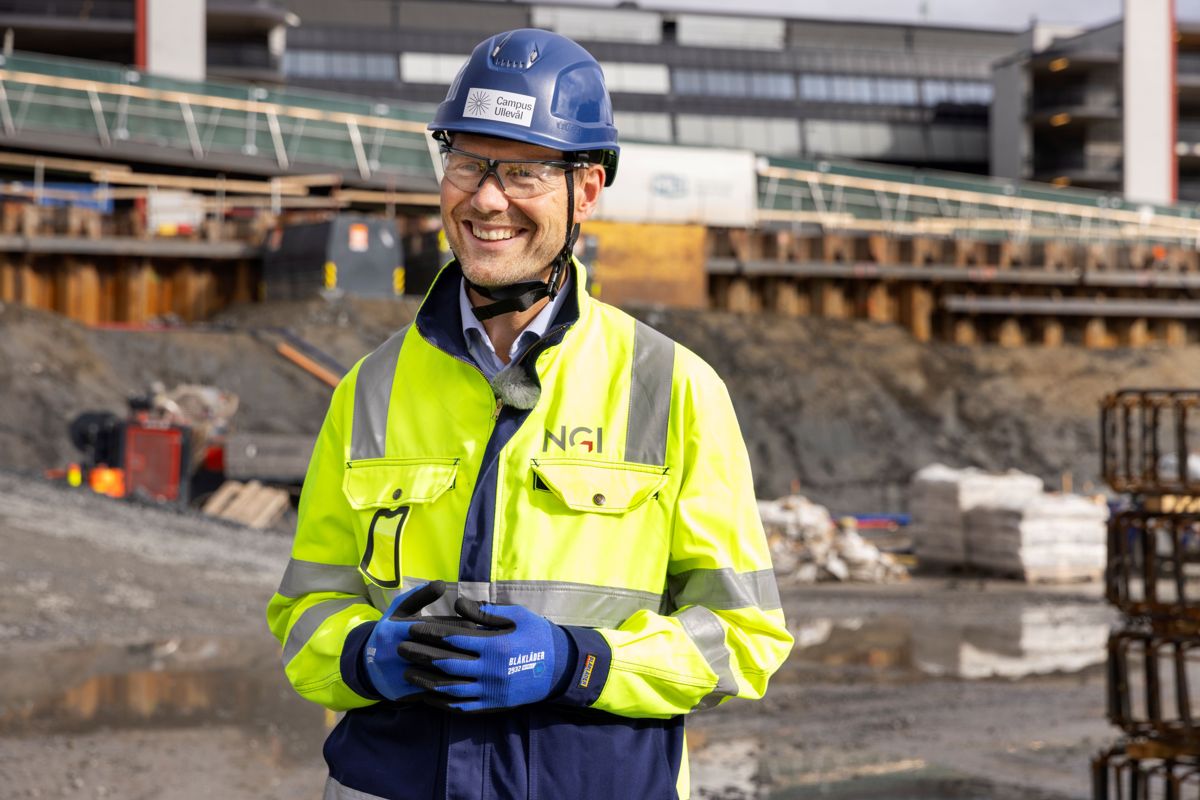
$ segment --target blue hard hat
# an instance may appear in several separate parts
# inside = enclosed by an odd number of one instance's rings
[[[540,29],[518,29],[493,36],[478,45],[453,82],[444,101],[439,106],[429,127],[440,139],[457,132],[499,137],[539,145],[568,153],[569,157],[605,166],[607,186],[614,181],[620,150],[610,100],[600,65],[590,53],[566,36]]]

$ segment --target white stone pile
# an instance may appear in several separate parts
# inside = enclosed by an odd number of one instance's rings
[[[821,581],[847,581],[880,583],[907,580],[907,570],[890,555],[882,552],[861,537],[851,520],[840,526],[834,523],[827,509],[799,495],[793,495],[771,501],[758,500],[759,510],[770,543],[775,571],[778,576],[804,583],[815,583]]]
[[[962,565],[968,563],[965,530],[965,514],[977,506],[1018,503],[1041,495],[1044,483],[1037,477],[1014,471],[998,475],[972,468],[956,469],[940,464],[933,464],[918,471],[913,478],[910,497],[911,524],[914,552],[921,562],[948,565]]]
[[[914,553],[923,564],[972,567],[1029,580],[1073,580],[1098,577],[1105,565],[1107,507],[1088,498],[1075,495],[1045,494],[1042,479],[1016,471],[995,475],[975,469],[955,469],[936,463],[919,471],[914,477],[910,502]]]
[[[966,546],[969,564],[994,572],[1017,575],[1028,580],[1069,580],[1099,577],[1106,563],[1108,507],[1078,495],[1042,495],[1020,505],[976,507],[967,513]]]

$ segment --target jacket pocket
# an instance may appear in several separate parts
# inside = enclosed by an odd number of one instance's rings
[[[611,515],[623,514],[636,508],[655,495],[667,482],[667,468],[622,462],[607,462],[584,459],[532,459],[532,468],[535,475],[535,487],[551,491],[569,508],[575,511]]]
[[[349,506],[357,512],[357,534],[362,554],[359,569],[368,580],[383,588],[399,588],[403,576],[401,560],[401,534],[412,512],[433,503],[454,486],[458,462],[456,458],[424,459],[383,458],[349,461],[344,474],[343,492]]]

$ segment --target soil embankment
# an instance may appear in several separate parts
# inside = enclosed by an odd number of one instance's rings
[[[1071,348],[966,348],[943,344],[919,344],[900,328],[875,323],[635,308],[635,313],[711,362],[730,388],[752,457],[759,497],[776,497],[797,489],[838,512],[901,511],[906,507],[905,488],[914,471],[934,461],[999,470],[1016,468],[1040,475],[1053,487],[1069,471],[1076,489],[1098,488],[1098,402],[1105,393],[1122,386],[1188,386],[1200,371],[1200,348],[1100,351]],[[413,317],[415,302],[345,300],[247,306],[228,310],[207,326],[148,330],[92,330],[52,315],[12,306],[0,307],[0,401],[9,411],[0,421],[0,466],[32,474],[75,458],[65,426],[80,410],[105,409],[124,414],[125,396],[145,389],[152,381],[207,383],[240,395],[236,425],[246,432],[315,433],[323,417],[330,390],[280,356],[254,331],[285,326],[348,366]]]

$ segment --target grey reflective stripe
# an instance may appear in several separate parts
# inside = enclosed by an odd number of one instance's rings
[[[675,608],[697,605],[723,610],[753,607],[764,609],[780,609],[781,603],[774,573],[771,569],[739,573],[730,568],[714,569],[697,569],[669,577],[670,595]]]
[[[640,321],[635,321],[635,330],[625,454],[625,461],[656,465],[664,464],[671,397],[675,345],[672,340]]]
[[[283,661],[285,665],[300,651],[318,629],[328,618],[345,609],[358,604],[367,605],[368,601],[364,596],[353,598],[337,598],[318,603],[307,609],[292,627],[288,634],[283,650]]]
[[[399,354],[410,324],[401,329],[365,358],[359,366],[355,381],[354,410],[352,425],[350,459],[382,458],[385,454],[387,419]]]
[[[299,598],[308,593],[321,592],[336,592],[366,596],[367,590],[364,580],[355,565],[334,565],[300,560],[294,558],[289,561],[277,593],[287,598]]]
[[[384,800],[386,799],[376,795],[370,794],[344,786],[333,778],[329,777],[324,789],[323,800]]]
[[[559,581],[512,581],[456,583],[447,582],[445,595],[423,611],[430,615],[452,615],[454,602],[460,594],[471,599],[496,603],[521,605],[559,624],[595,627],[615,628],[639,610],[660,612],[664,600],[660,594],[635,590]],[[427,583],[426,579],[405,577],[402,584],[405,591]]]
[[[676,615],[688,636],[700,651],[717,677],[717,683],[713,690],[695,706],[694,710],[703,710],[716,706],[725,696],[734,696],[739,692],[730,664],[730,653],[725,643],[725,630],[719,618],[709,609],[699,606],[693,606]]]
[[[367,584],[367,595],[372,605],[382,612],[387,609],[391,601],[398,592],[392,590],[384,589],[374,584]]]

